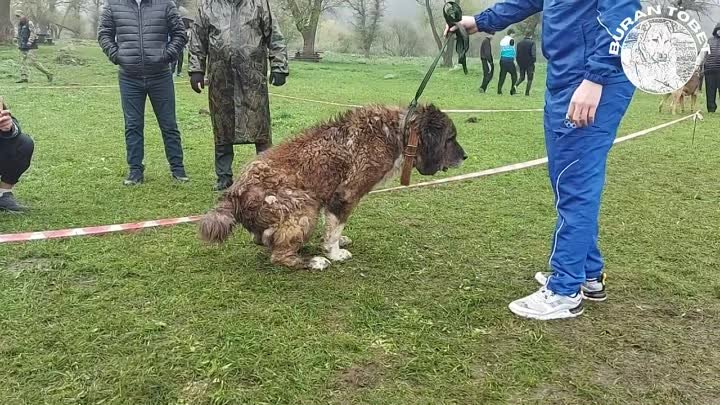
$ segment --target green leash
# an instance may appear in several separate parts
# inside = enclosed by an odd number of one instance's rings
[[[444,19],[449,27],[455,27],[456,30],[447,37],[438,55],[427,72],[416,93],[415,97],[410,104],[404,121],[403,132],[403,137],[408,141],[404,152],[405,158],[401,178],[401,184],[405,186],[409,185],[411,172],[414,165],[418,141],[418,134],[412,133],[408,136],[408,124],[410,119],[415,113],[418,106],[418,102],[433,74],[440,60],[446,51],[451,38],[454,34],[456,41],[456,52],[458,55],[458,62],[463,66],[463,70],[466,75],[468,74],[467,61],[467,54],[470,44],[469,35],[464,27],[460,23],[463,15],[461,7],[456,2],[450,1],[444,5],[443,11]]]

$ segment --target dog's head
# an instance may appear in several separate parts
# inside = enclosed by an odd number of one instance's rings
[[[642,38],[638,41],[640,46],[641,51],[646,60],[658,63],[662,63],[667,62],[671,59],[671,55],[673,51],[671,27],[666,23],[657,23],[650,26],[650,27],[644,34]]]
[[[457,141],[457,132],[454,124],[447,115],[433,105],[417,107],[415,124],[419,137],[418,151],[415,166],[421,175],[432,175],[441,170],[445,171],[450,168],[459,167],[467,157],[462,147]]]

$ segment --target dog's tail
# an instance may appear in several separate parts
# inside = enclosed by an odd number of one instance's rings
[[[233,229],[236,225],[236,221],[234,213],[234,208],[231,202],[227,200],[222,200],[217,207],[203,216],[199,224],[199,231],[201,239],[206,242],[213,243],[221,243],[227,240],[232,233]]]

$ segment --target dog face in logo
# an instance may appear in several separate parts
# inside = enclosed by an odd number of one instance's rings
[[[674,51],[671,28],[668,22],[664,23],[658,23],[652,24],[648,30],[638,40],[638,44],[641,55],[646,63],[666,63],[671,61]]]

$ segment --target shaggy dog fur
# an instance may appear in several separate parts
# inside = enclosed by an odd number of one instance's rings
[[[701,66],[697,68],[690,80],[680,89],[670,94],[663,95],[659,106],[658,111],[661,112],[668,100],[671,99],[671,107],[673,116],[677,113],[677,106],[681,105],[681,112],[685,113],[685,99],[690,96],[691,102],[691,111],[695,111],[698,95],[701,90],[704,77]]]
[[[222,197],[214,210],[205,215],[200,224],[200,234],[203,240],[218,243],[227,240],[236,224],[240,224],[252,234],[255,242],[271,250],[271,263],[296,268],[325,269],[334,261],[344,261],[352,256],[345,248],[351,241],[341,235],[349,216],[363,197],[379,184],[398,173],[403,161],[403,152],[407,141],[404,137],[403,127],[407,111],[397,108],[372,106],[348,111],[333,121],[307,130],[298,137],[267,151],[252,161]],[[408,123],[408,132],[415,131],[420,136],[415,167],[422,175],[432,175],[441,170],[459,166],[466,157],[456,138],[456,128],[447,115],[431,105],[419,107]],[[315,227],[321,210],[324,214],[326,227],[323,247],[326,257],[301,257],[298,252],[308,240]]]

